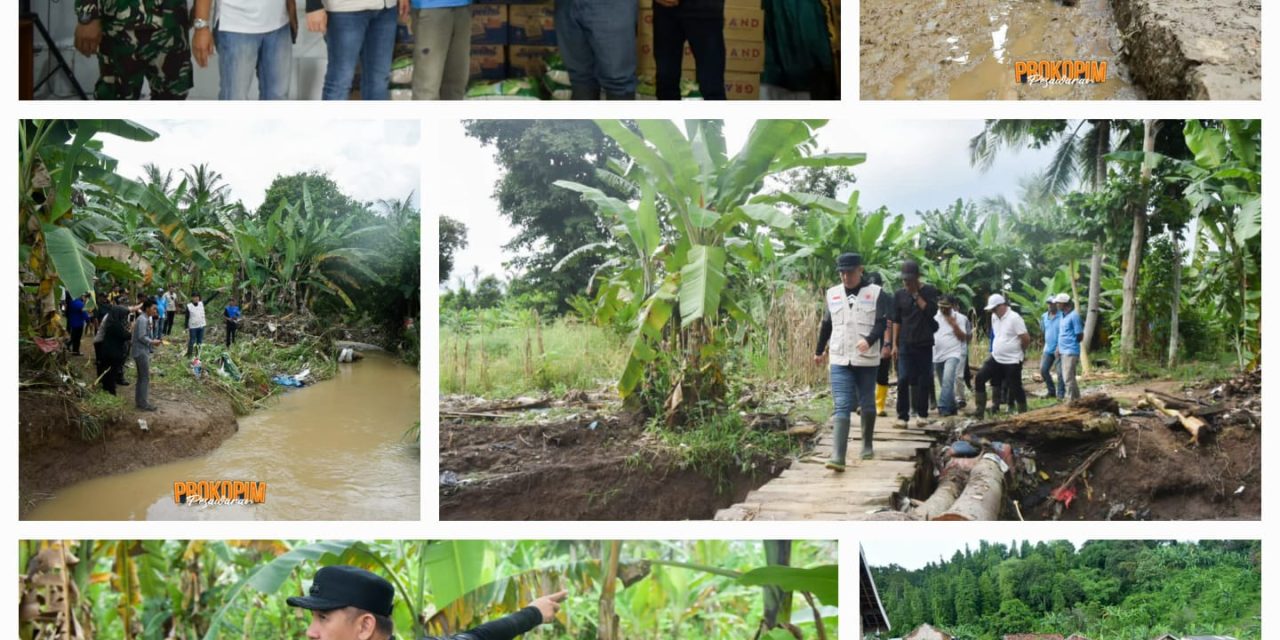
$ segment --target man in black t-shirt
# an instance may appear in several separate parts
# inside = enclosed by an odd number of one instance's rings
[[[928,415],[929,391],[931,383],[932,351],[936,329],[934,318],[938,311],[938,290],[931,285],[921,283],[919,265],[913,260],[905,260],[902,265],[900,275],[904,286],[894,293],[891,319],[893,323],[893,352],[898,368],[897,428],[906,428],[913,408],[918,419],[917,426],[922,426]]]
[[[312,611],[312,621],[306,637],[321,640],[387,640],[394,637],[394,626],[391,619],[395,590],[389,581],[371,572],[353,566],[335,565],[323,567],[317,571],[307,596],[294,596],[287,599],[288,605]],[[510,640],[554,618],[567,594],[562,591],[535,600],[522,610],[465,632],[435,640]]]

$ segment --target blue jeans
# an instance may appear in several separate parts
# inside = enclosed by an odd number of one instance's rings
[[[608,97],[623,99],[633,98],[637,84],[637,48],[636,35],[639,3],[634,0],[555,0],[555,27],[559,52],[569,73],[573,98],[578,99],[597,99],[602,88]]]
[[[957,411],[955,395],[956,382],[963,360],[957,357],[949,359],[941,363],[933,363],[934,371],[939,383],[940,390],[937,403],[939,415],[950,416],[955,415]]]
[[[258,99],[263,100],[287,100],[292,74],[292,41],[290,28],[288,24],[272,32],[262,33],[241,33],[216,30],[214,34],[219,62],[220,83],[219,100],[248,100],[251,82],[256,76],[259,84]]]
[[[322,95],[323,100],[346,100],[349,96],[357,64],[361,71],[360,96],[362,100],[389,100],[390,73],[397,30],[397,7],[386,9],[328,13],[328,27],[325,37],[328,59]]]
[[[830,365],[830,379],[834,404],[834,415],[842,415],[847,417],[853,412],[855,405],[859,407],[863,415],[874,415],[876,410],[875,405],[875,389],[878,366],[870,366]]]
[[[1047,387],[1050,398],[1055,396],[1055,387],[1051,372],[1055,372],[1057,376],[1056,395],[1058,399],[1064,398],[1066,392],[1065,383],[1062,373],[1062,362],[1061,358],[1056,357],[1055,352],[1043,353],[1040,368],[1040,373]]]
[[[197,345],[202,345],[205,331],[205,327],[200,327],[198,328],[189,328],[189,339],[187,352],[189,356],[193,351],[193,347]]]

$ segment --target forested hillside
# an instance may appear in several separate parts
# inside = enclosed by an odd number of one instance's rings
[[[1203,541],[1198,543],[1140,540],[1088,541],[1078,550],[1068,541],[1002,544],[985,542],[914,571],[895,565],[876,567],[874,555],[868,559],[895,636],[903,636],[922,623],[929,623],[963,638],[992,639],[1007,633],[1081,633],[1094,640],[1146,640],[1164,633],[1183,635],[1229,635],[1238,638],[1260,638],[1261,590],[1261,546],[1259,541]]]

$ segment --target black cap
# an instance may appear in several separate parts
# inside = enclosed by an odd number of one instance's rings
[[[294,596],[287,599],[288,605],[316,611],[329,611],[350,606],[384,616],[391,616],[395,592],[391,583],[378,575],[357,567],[342,565],[321,567],[316,573],[307,596]]]
[[[918,263],[913,260],[906,260],[901,264],[900,274],[903,278],[914,277],[919,277],[920,273],[920,269]]]
[[[843,253],[837,257],[837,267],[838,271],[850,271],[862,265],[862,260],[860,255],[855,253]]]

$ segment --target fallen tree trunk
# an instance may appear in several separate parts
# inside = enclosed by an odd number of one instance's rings
[[[959,466],[952,465],[947,467],[940,476],[937,487],[928,499],[914,508],[911,513],[921,516],[926,520],[930,520],[945,513],[954,503],[964,490],[969,471]]]
[[[1037,443],[1062,440],[1091,440],[1113,435],[1119,429],[1115,415],[1118,411],[1118,403],[1107,395],[1093,394],[1072,403],[1052,406],[1015,415],[1006,419],[983,422],[970,426],[967,433],[992,439],[1014,438],[1023,441]]]
[[[1198,445],[1201,430],[1205,429],[1209,426],[1205,421],[1198,417],[1170,408],[1164,400],[1154,394],[1148,393],[1144,395],[1150,404],[1161,413],[1176,419],[1191,435],[1190,444]]]
[[[947,511],[937,516],[932,520],[949,521],[989,521],[998,519],[1004,493],[1004,472],[1001,466],[996,460],[984,456],[973,468],[963,491]]]

